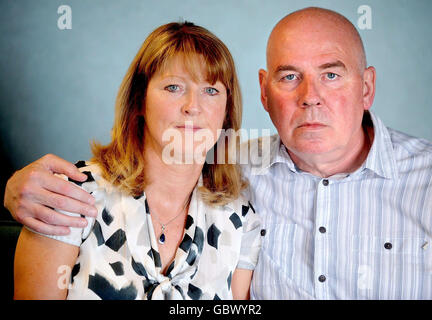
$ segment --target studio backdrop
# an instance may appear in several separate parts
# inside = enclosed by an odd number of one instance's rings
[[[93,139],[105,143],[109,142],[114,114],[114,104],[119,85],[129,65],[147,35],[159,25],[174,21],[190,21],[207,28],[223,40],[234,56],[242,90],[244,106],[243,129],[269,129],[271,134],[276,133],[268,115],[261,106],[258,79],[258,70],[265,67],[265,49],[268,36],[277,21],[290,12],[308,6],[317,6],[332,9],[346,16],[358,29],[365,45],[368,64],[375,66],[377,73],[377,90],[373,109],[389,126],[416,136],[432,140],[432,107],[430,99],[432,72],[432,49],[431,24],[432,0],[324,0],[320,1],[296,0],[239,0],[233,1],[179,0],[150,1],[136,0],[17,0],[0,2],[0,105],[1,111],[0,126],[2,159],[10,165],[2,168],[4,176],[47,153],[54,153],[70,161],[90,158],[89,141]]]

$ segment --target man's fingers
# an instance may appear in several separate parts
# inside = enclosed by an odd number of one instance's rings
[[[33,210],[37,210],[38,212],[37,216],[39,221],[55,226],[61,226],[72,227],[83,228],[87,225],[87,221],[84,218],[71,216],[58,212],[50,208],[40,205],[36,205]]]
[[[54,176],[50,174],[46,174],[43,179],[40,179],[41,186],[46,189],[55,193],[69,197],[89,205],[87,209],[90,210],[95,201],[94,197],[92,196],[81,188],[74,184],[64,180],[58,176]]]
[[[87,177],[85,174],[81,173],[75,165],[55,155],[51,154],[47,154],[39,160],[42,165],[47,169],[55,173],[65,174],[65,175],[74,180],[81,181],[85,181]]]
[[[55,209],[83,215],[91,217],[95,217],[97,214],[97,209],[94,207],[86,204],[77,200],[67,197],[51,192],[41,189],[35,197],[35,201],[41,204]]]
[[[67,235],[70,233],[70,229],[67,227],[61,226],[57,226],[49,225],[43,222],[36,219],[29,217],[27,217],[22,220],[23,224],[33,230],[40,233],[50,235],[56,235],[60,236]]]

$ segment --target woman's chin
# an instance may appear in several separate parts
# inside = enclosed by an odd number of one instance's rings
[[[178,164],[176,165],[185,164],[200,164],[200,165],[204,164],[207,156],[207,150],[199,146],[197,146],[191,149],[189,148],[185,148],[173,149],[168,152],[163,152],[162,159],[165,164]]]

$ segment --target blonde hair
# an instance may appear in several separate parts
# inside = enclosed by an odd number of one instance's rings
[[[103,177],[126,193],[136,197],[142,194],[147,183],[144,171],[144,132],[145,120],[142,112],[145,107],[146,90],[151,77],[175,56],[182,56],[188,68],[194,65],[190,60],[198,55],[204,59],[207,72],[207,81],[213,84],[217,81],[221,81],[227,89],[227,99],[226,114],[223,125],[223,129],[240,130],[242,113],[241,95],[233,59],[228,49],[221,40],[206,29],[189,22],[182,23],[171,23],[158,27],[147,37],[130,66],[120,86],[116,101],[114,122],[111,141],[106,147],[94,141],[91,146],[94,157],[91,159],[101,167]],[[211,205],[223,205],[232,201],[239,197],[241,192],[247,185],[241,174],[241,170],[237,164],[227,164],[228,152],[233,146],[238,148],[239,141],[230,139],[225,144],[225,162],[221,164],[213,164],[205,163],[202,171],[203,185],[199,190],[205,202]],[[218,144],[227,137],[222,134],[218,141],[213,148],[216,160]]]

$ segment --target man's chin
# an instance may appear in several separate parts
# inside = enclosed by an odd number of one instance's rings
[[[331,149],[328,144],[321,141],[309,141],[306,143],[297,143],[290,151],[300,156],[301,155],[317,155],[324,154],[330,151]]]

